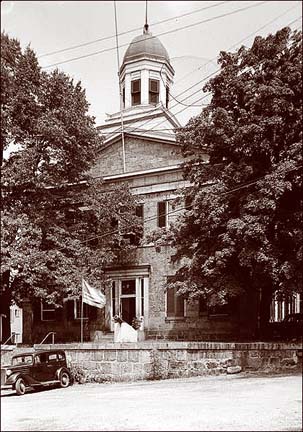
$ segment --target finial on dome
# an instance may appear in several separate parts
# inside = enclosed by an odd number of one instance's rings
[[[146,5],[145,16],[145,24],[143,28],[143,34],[145,34],[149,33],[148,28],[149,30],[149,26],[147,22],[147,0],[146,0],[145,5]]]

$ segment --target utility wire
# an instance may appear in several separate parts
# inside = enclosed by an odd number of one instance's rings
[[[119,53],[118,32],[117,16],[116,7],[116,1],[114,0],[114,12],[115,20],[116,42],[117,62],[119,87],[120,107],[120,112],[121,130],[122,152],[123,168],[123,172],[127,171],[126,170],[125,145],[124,138],[124,132],[123,111],[123,107],[122,92],[121,77],[119,69],[119,63],[120,65],[119,57]]]
[[[218,73],[222,69],[218,69],[213,72],[180,93],[176,96],[178,97],[185,93],[189,90],[193,88],[197,85],[200,84]],[[210,96],[211,93],[203,96],[196,100],[191,104],[184,109],[181,110],[174,114],[174,116],[183,112],[187,108],[189,108],[200,101]],[[260,29],[257,29],[256,31],[232,46],[232,47],[227,49],[227,51],[245,40],[249,37],[258,32]],[[201,88],[190,95],[181,100],[182,102],[188,98],[193,96],[201,91]],[[280,15],[269,22],[261,28],[261,29],[270,24],[278,19]],[[285,25],[289,26],[302,18],[298,16],[298,18]],[[140,126],[140,129],[145,125],[149,123],[155,119],[149,119]],[[139,128],[134,128],[128,131],[128,133],[134,132],[139,129]],[[179,100],[178,103],[174,104],[170,109],[170,110],[176,107],[180,102]],[[116,133],[120,130],[118,129],[109,133],[113,134]],[[158,124],[154,126],[157,127],[165,122],[165,120]],[[151,128],[153,129],[146,130],[145,133],[155,129]],[[209,61],[211,62],[217,58],[215,58]]]
[[[175,29],[160,33],[154,36],[145,39],[145,40],[154,39],[160,36],[169,34],[173,33],[193,27],[199,25],[216,20],[217,19],[232,15],[236,13],[251,9],[252,8],[258,7],[268,2],[266,0],[259,3],[248,6],[226,13],[207,19]],[[97,55],[102,53],[111,51],[116,49],[116,47],[113,47],[102,50],[76,57],[49,65],[42,67],[42,69],[45,69],[74,61],[81,59],[86,58]],[[130,45],[127,43],[119,46],[119,48],[125,47]],[[141,43],[141,41],[133,41],[132,44]]]
[[[175,116],[186,110],[188,108],[196,106],[197,103],[203,100],[211,95],[211,92],[207,94],[202,96],[196,100],[191,104],[182,109],[174,114]],[[200,92],[201,90],[199,89],[193,93],[189,96],[182,100],[183,101],[196,94]],[[216,71],[206,77],[205,79],[207,79],[216,74],[219,71]],[[287,24],[290,25],[297,21],[301,19],[303,17],[300,17],[295,20],[294,19],[291,23]],[[167,120],[164,120],[159,123],[154,126],[158,127],[166,121]],[[248,68],[243,74],[248,72],[250,70],[254,68],[252,67]],[[240,77],[236,77],[235,79],[230,82],[231,83],[237,80]],[[146,130],[145,132],[142,132],[142,134],[146,133],[150,130]],[[177,104],[175,104],[171,109],[177,106]],[[262,62],[257,63],[261,65]]]
[[[265,179],[266,176],[271,175],[268,173],[263,176],[251,182],[245,183],[235,188],[233,188],[225,192],[214,194],[218,196],[223,195],[227,195],[234,192],[244,189],[258,183],[260,180]],[[121,231],[116,229],[117,230],[110,231],[106,233],[96,236],[90,238],[79,242],[81,244],[87,243],[91,241],[103,238],[110,235],[117,234],[121,233]],[[188,206],[182,207],[165,213],[165,215],[174,214],[184,210],[188,210],[194,206],[189,204]],[[280,174],[287,174],[302,168],[302,165],[283,171],[281,171]],[[142,219],[142,224],[149,221],[158,219],[159,214]],[[59,251],[65,249],[64,247],[57,249]],[[210,186],[206,184],[205,187]]]
[[[244,41],[254,35],[258,32],[274,22],[296,7],[298,5],[295,5],[288,9],[284,12],[265,24],[243,39],[235,44],[234,44],[225,51],[229,51],[235,47],[239,45]],[[201,83],[221,70],[219,67],[218,69],[208,76],[209,77],[204,78],[197,82],[192,86],[186,89],[177,96],[173,96],[171,92],[169,92],[171,97],[177,102],[180,104],[187,105],[177,99],[180,96],[196,86],[197,85]],[[181,80],[190,75],[194,72],[201,69],[202,65],[196,69],[190,72],[186,75],[180,80],[175,83],[182,81]],[[210,64],[218,58],[216,57],[207,62],[203,67],[207,66],[209,64]],[[299,18],[286,25],[290,25],[296,21],[301,18]],[[162,69],[161,67],[160,75],[163,82],[163,80],[161,73]],[[193,95],[189,95],[186,99],[192,96]],[[189,104],[189,106],[194,106],[190,104]]]
[[[68,51],[79,48],[110,39],[114,39],[117,35],[111,35],[80,44],[72,46],[62,49],[54,51],[39,55],[37,58],[40,58]],[[229,0],[225,0],[218,3],[213,4],[196,10],[169,18],[149,24],[152,26],[155,26],[187,16],[209,9],[214,8],[226,3],[229,3]],[[120,36],[136,32],[142,29],[142,27],[137,27],[137,28],[119,33],[118,32],[118,36]]]
[[[271,20],[262,26],[257,29],[253,32],[238,42],[234,44],[224,51],[228,51],[240,45],[240,44],[256,34],[258,32],[262,30],[268,26],[269,25],[276,21],[280,18],[285,15],[289,12],[297,7],[297,4],[288,9]],[[200,66],[196,69],[188,73],[176,81],[175,80],[175,84],[176,84],[182,81],[194,72],[211,63],[217,59],[217,57],[215,57],[207,62],[206,64]]]

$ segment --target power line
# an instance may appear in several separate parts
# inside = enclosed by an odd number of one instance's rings
[[[204,20],[175,29],[160,33],[155,36],[151,36],[150,38],[146,38],[145,40],[154,39],[160,36],[165,35],[183,30],[199,25],[216,20],[217,19],[225,17],[240,12],[253,8],[258,7],[268,2],[266,0],[262,1],[262,2],[248,6],[223,14]],[[106,52],[108,52],[116,49],[116,47],[113,47],[102,50],[76,57],[49,65],[42,67],[42,69],[45,69],[74,61],[81,59],[86,58]],[[119,46],[119,48],[125,47],[130,45],[127,43]],[[132,44],[140,43],[142,41],[133,41]]]
[[[187,109],[187,108],[194,107],[196,103],[203,100],[208,97],[209,97],[211,93],[209,93],[207,94],[202,96],[198,99],[194,101],[191,105],[187,106],[186,106],[176,113],[173,115],[175,115],[179,114]],[[189,96],[182,100],[183,101],[196,94],[200,92],[200,89],[196,91]],[[301,19],[303,17],[299,17],[288,24],[288,26]],[[205,80],[212,76],[216,74],[219,70],[217,70],[204,79]],[[157,127],[158,127],[166,121],[164,120],[159,123],[154,126]],[[231,81],[232,82],[239,78],[240,77],[238,77]],[[245,73],[249,70],[253,69],[252,68],[251,66]],[[148,130],[144,132],[141,133],[143,134],[148,132]],[[176,104],[171,108],[173,108],[178,105]],[[261,62],[257,63],[260,64]]]
[[[197,85],[205,81],[215,75],[222,69],[218,69],[191,86],[180,93],[176,96],[178,97],[185,93],[189,90],[193,88]],[[228,50],[237,45],[258,32],[261,29],[265,27],[280,18],[281,14],[279,16],[269,22],[260,28],[256,30],[256,31],[232,46],[233,47],[226,49]],[[188,108],[193,107],[193,105],[211,95],[209,94],[204,95],[185,108],[181,110],[174,114],[175,115],[179,114],[184,111]],[[200,89],[190,95],[181,100],[183,101],[191,97],[200,92]],[[298,18],[285,25],[289,26],[302,18],[298,16]],[[140,126],[140,130],[146,124],[150,123],[153,119],[149,119]],[[135,127],[127,132],[131,133],[139,129]],[[177,106],[181,102],[178,102],[171,107],[170,110]],[[157,127],[165,122],[165,120],[157,124],[155,127]],[[142,133],[146,133],[151,130],[155,130],[154,129],[149,129]],[[114,131],[109,133],[117,133],[120,129],[116,129],[117,132]],[[209,61],[211,62],[217,58],[215,58]]]
[[[280,18],[285,15],[289,12],[297,7],[297,3],[295,5],[288,9],[271,20],[244,38],[238,42],[229,47],[226,51],[228,51],[239,45],[246,40],[252,36],[253,36],[258,32],[262,30],[269,25],[276,21]],[[202,68],[202,65],[195,69],[195,70],[188,73],[181,78],[175,82],[175,84],[180,82],[187,77],[197,70],[199,70]],[[217,56],[209,61],[205,64],[203,66],[204,67],[209,64],[213,61],[216,60]]]
[[[255,180],[241,185],[237,187],[231,189],[225,192],[214,194],[218,196],[222,195],[226,195],[246,188],[258,183],[260,180],[265,179],[266,175],[267,176],[271,174],[269,173]],[[110,235],[116,234],[120,234],[122,232],[116,229],[100,235],[92,237],[83,241],[79,240],[79,243],[82,244],[87,243],[91,241],[103,238]],[[188,206],[182,207],[165,213],[165,215],[174,214],[184,210],[188,210],[194,206],[189,204]],[[302,168],[302,165],[283,171],[281,171],[280,174],[287,174]],[[158,213],[157,215],[151,216],[147,218],[142,218],[142,224],[149,221],[158,219]],[[65,249],[64,247],[58,249],[58,251]],[[207,187],[208,185],[204,186]]]
[[[36,58],[41,58],[55,54],[60,53],[79,48],[93,44],[99,42],[111,39],[115,39],[116,35],[111,35],[80,44],[72,46],[40,55]],[[215,4],[201,8],[191,12],[186,13],[162,20],[151,24],[152,26],[156,26],[176,19],[181,18],[209,9],[217,7],[230,1],[226,0]],[[118,32],[118,36],[120,36],[131,33],[135,32],[142,29],[142,27],[137,27],[137,28],[119,33]]]

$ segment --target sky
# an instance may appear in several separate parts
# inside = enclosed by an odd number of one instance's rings
[[[217,60],[220,51],[234,51],[242,45],[250,47],[256,35],[266,36],[293,22],[291,28],[301,28],[302,5],[300,1],[168,1],[147,1],[147,13],[151,34],[158,36],[168,52],[175,71],[174,84],[170,92],[176,99],[171,101],[171,109],[183,126],[189,119],[200,112],[207,99],[199,100],[203,96],[202,89],[207,77],[218,69]],[[1,1],[1,30],[18,39],[24,49],[29,43],[38,57],[39,63],[47,72],[57,67],[75,80],[81,82],[90,106],[90,114],[95,116],[97,126],[104,122],[106,115],[119,111],[118,68],[115,36],[99,42],[95,40],[115,35],[114,1],[22,1]],[[117,1],[116,6],[120,66],[127,46],[134,37],[141,33],[145,20],[146,1]],[[87,45],[51,55],[44,55],[82,44]],[[86,55],[90,56],[70,61],[65,61]],[[172,18],[163,24],[158,22]]]

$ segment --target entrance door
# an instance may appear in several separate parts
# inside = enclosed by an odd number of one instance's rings
[[[124,321],[131,325],[132,321],[134,317],[144,317],[144,328],[148,328],[148,291],[149,281],[148,277],[137,276],[128,278],[126,274],[124,278],[117,277],[113,279],[110,294],[110,298],[105,307],[106,317],[109,329],[114,332],[114,323],[112,318],[116,315],[120,315]]]
[[[130,297],[128,298],[121,298],[121,309],[122,319],[126,322],[131,325],[132,324],[132,320],[136,317],[136,298],[134,297]]]
[[[121,289],[120,304],[122,319],[126,322],[131,325],[132,321],[136,316],[136,279],[127,279],[121,281]]]

